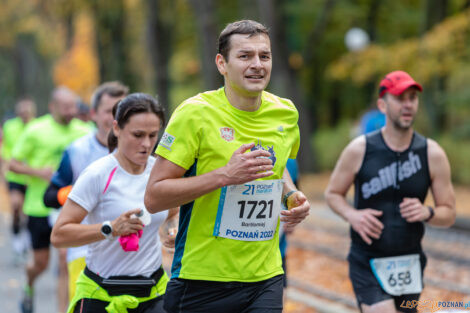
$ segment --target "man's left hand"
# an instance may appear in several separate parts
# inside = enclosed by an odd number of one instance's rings
[[[305,195],[301,191],[297,191],[291,195],[287,200],[288,210],[281,210],[281,221],[285,222],[285,229],[288,231],[292,230],[295,226],[305,219],[309,214],[310,204]]]
[[[422,221],[425,221],[430,215],[429,209],[421,203],[421,201],[417,198],[404,198],[400,205],[400,214],[406,221],[410,223]]]

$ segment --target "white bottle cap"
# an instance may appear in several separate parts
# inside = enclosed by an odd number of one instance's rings
[[[141,209],[140,213],[136,214],[136,216],[140,219],[144,226],[149,225],[151,222],[151,217],[150,213],[145,209],[147,208],[142,208],[144,209]]]

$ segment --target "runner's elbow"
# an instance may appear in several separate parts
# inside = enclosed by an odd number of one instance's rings
[[[151,213],[157,213],[165,210],[170,208],[170,206],[164,206],[164,202],[163,204],[162,201],[158,201],[161,197],[157,194],[150,193],[148,189],[147,190],[144,197],[144,204],[147,210]]]
[[[455,208],[447,208],[447,212],[439,214],[437,218],[435,220],[434,218],[429,221],[429,223],[433,226],[445,228],[448,228],[454,225],[456,221],[456,212]]]
[[[51,244],[56,248],[63,248],[67,247],[65,242],[56,229],[53,229],[50,239],[51,240]]]
[[[332,189],[327,188],[324,192],[324,194],[323,195],[325,200],[328,205],[330,205],[332,198],[334,198],[334,193],[330,190]]]
[[[456,212],[455,208],[452,208],[449,213],[444,226],[448,228],[454,225],[456,221]]]

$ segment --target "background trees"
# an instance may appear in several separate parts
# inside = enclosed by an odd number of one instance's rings
[[[40,114],[45,112],[50,90],[54,85],[64,84],[77,91],[87,103],[92,90],[100,82],[106,80],[121,80],[134,90],[157,94],[170,111],[184,99],[206,89],[218,88],[223,83],[213,63],[216,51],[216,38],[221,29],[231,21],[244,18],[257,19],[270,27],[273,41],[274,69],[270,90],[278,95],[292,99],[299,108],[302,143],[299,159],[302,170],[321,170],[329,168],[353,132],[354,121],[375,102],[377,83],[385,73],[398,69],[409,71],[426,89],[422,97],[422,113],[417,122],[418,131],[441,139],[451,157],[461,155],[470,134],[467,121],[470,117],[470,89],[466,87],[470,77],[470,0],[402,0],[390,1],[368,0],[255,0],[224,1],[204,0],[4,0],[0,9],[0,116],[6,117],[11,114],[15,99],[23,95],[30,95],[38,101]],[[362,28],[369,34],[370,44],[361,51],[348,51],[344,43],[345,33],[353,27]],[[454,170],[455,179],[470,183],[470,174],[463,170]],[[455,164],[465,164],[467,158],[461,157]]]

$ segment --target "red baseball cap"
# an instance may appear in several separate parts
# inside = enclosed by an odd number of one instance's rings
[[[380,83],[379,88],[379,96],[381,97],[387,92],[393,95],[397,96],[401,94],[406,90],[411,87],[416,87],[421,93],[423,89],[421,85],[416,82],[409,74],[403,71],[394,71],[389,73],[388,73]]]

